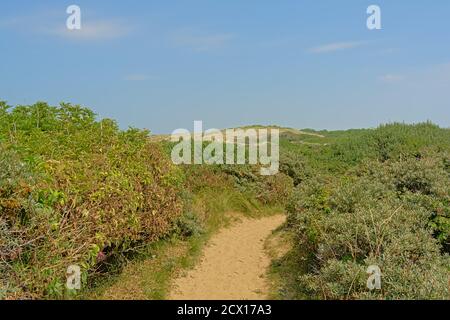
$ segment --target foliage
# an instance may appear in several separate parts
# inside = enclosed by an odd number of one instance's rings
[[[335,143],[331,148],[340,159],[330,158],[336,169],[339,163],[349,162],[348,168],[338,175],[328,167],[317,168],[317,176],[297,186],[287,206],[290,227],[296,232],[299,246],[304,253],[305,247],[310,252],[308,272],[300,276],[300,284],[311,296],[330,299],[445,299],[449,297],[448,281],[450,260],[447,254],[449,242],[449,223],[450,177],[448,167],[450,146],[449,131],[427,123],[411,126],[398,124],[383,126],[375,130],[354,137],[353,141],[348,137]],[[378,265],[382,271],[382,291],[369,291],[366,285],[367,277],[366,270],[369,265]],[[330,155],[328,148],[324,153]]]
[[[450,239],[450,131],[428,123],[409,125],[394,123],[374,129],[322,132],[286,130],[281,138],[280,173],[274,176],[260,176],[258,166],[242,165],[193,166],[175,167],[169,159],[168,144],[150,141],[148,131],[134,129],[120,130],[115,122],[108,119],[98,120],[92,111],[84,107],[63,103],[56,107],[40,102],[30,106],[11,107],[0,101],[0,298],[60,298],[73,294],[65,289],[66,268],[75,263],[82,267],[84,285],[103,265],[143,244],[155,243],[159,239],[175,234],[182,239],[199,236],[223,225],[225,211],[252,212],[273,206],[286,206],[289,228],[296,236],[299,257],[308,251],[307,268],[301,268],[300,285],[312,297],[331,299],[433,299],[448,298],[448,287]],[[376,264],[382,269],[382,291],[369,291],[366,286],[366,267]]]
[[[149,142],[148,132],[134,129],[120,131],[114,121],[108,120],[96,121],[94,113],[88,109],[68,104],[52,107],[42,102],[31,106],[18,106],[12,109],[2,102],[0,110],[1,157],[0,162],[0,216],[2,224],[2,232],[13,238],[2,244],[2,260],[7,262],[10,286],[12,281],[19,289],[13,294],[18,297],[60,297],[65,294],[64,283],[66,268],[72,264],[81,265],[83,272],[83,280],[87,279],[87,274],[93,272],[100,261],[130,249],[137,243],[155,240],[171,232],[175,220],[181,213],[182,204],[179,193],[182,176],[178,168],[174,167],[159,145]]]

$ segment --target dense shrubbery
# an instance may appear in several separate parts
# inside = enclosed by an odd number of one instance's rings
[[[148,132],[136,130],[120,131],[112,120],[95,121],[95,116],[90,110],[64,103],[59,107],[51,107],[44,103],[38,103],[32,106],[19,106],[9,111],[5,103],[0,103],[0,231],[2,236],[0,244],[2,283],[2,294],[11,297],[37,297],[41,296],[60,297],[65,294],[65,271],[70,264],[79,264],[82,268],[84,281],[100,260],[127,250],[137,243],[156,239],[171,231],[174,221],[180,214],[182,205],[179,195],[181,175],[158,145],[147,140]]]
[[[338,164],[346,169],[355,165],[366,159],[376,159],[380,161],[410,157],[419,157],[423,152],[430,151],[434,151],[438,152],[450,149],[450,130],[446,129],[442,129],[430,122],[413,125],[407,125],[398,123],[383,125],[374,130],[362,130],[345,132],[331,144],[324,154],[330,158],[326,163],[333,165]]]
[[[52,107],[44,103],[12,108],[0,101],[0,298],[59,298],[67,294],[64,284],[67,266],[76,264],[82,267],[84,284],[100,263],[133,249],[135,245],[150,242],[173,233],[185,238],[201,234],[206,221],[214,218],[211,212],[221,213],[228,209],[247,212],[259,207],[287,205],[289,226],[295,231],[302,252],[309,251],[309,272],[300,276],[300,285],[311,297],[345,299],[376,298],[394,299],[405,298],[448,298],[448,287],[450,239],[450,130],[427,123],[412,126],[399,124],[386,125],[374,130],[356,130],[327,133],[327,143],[320,143],[319,136],[310,144],[295,143],[295,135],[281,141],[280,175],[266,177],[259,175],[259,168],[250,166],[189,166],[182,168],[173,166],[163,145],[149,141],[147,131],[132,129],[122,132],[112,120],[97,121],[93,112],[88,109],[68,104]],[[367,265],[380,265],[382,274],[382,291],[367,291]],[[218,201],[198,201],[216,196]],[[212,208],[199,208],[204,205],[216,206]]]
[[[317,177],[301,184],[295,191],[288,206],[289,224],[296,232],[303,251],[306,246],[311,254],[309,258],[309,272],[300,277],[300,284],[311,296],[330,299],[359,299],[363,298],[406,299],[449,299],[448,279],[450,268],[450,261],[447,254],[450,237],[450,173],[448,167],[450,145],[449,130],[440,129],[430,124],[411,126],[395,124],[381,127],[359,137],[365,137],[350,143],[347,139],[331,147],[343,162],[349,161],[353,163],[344,175],[330,175],[328,170],[317,171]],[[382,271],[382,291],[369,291],[366,286],[367,277],[366,270],[369,265],[378,265]]]
[[[260,173],[260,169],[258,166],[244,165],[223,165],[218,168],[222,172],[233,178],[236,187],[244,193],[249,195],[257,200],[264,205],[285,205],[285,204],[291,193],[293,188],[293,179],[288,175],[281,172],[279,174],[270,176],[262,176]]]
[[[292,188],[291,179],[284,175],[266,178],[254,173],[257,169],[246,166],[196,166],[176,167],[171,163],[166,144],[152,142],[147,131],[132,129],[121,131],[115,122],[108,119],[97,121],[94,113],[89,109],[68,104],[52,107],[44,103],[12,108],[0,101],[0,298],[59,298],[71,293],[65,287],[67,266],[75,264],[82,268],[83,288],[95,271],[102,266],[141,245],[168,235],[175,235],[185,238],[201,234],[212,212],[222,213],[227,210],[246,211],[258,210],[261,205],[279,205],[286,201]],[[194,194],[197,199],[219,195],[216,202],[204,201],[215,208],[197,208],[203,204],[192,204]]]

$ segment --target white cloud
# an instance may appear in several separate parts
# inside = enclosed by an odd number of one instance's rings
[[[129,34],[133,28],[129,24],[122,20],[114,19],[103,20],[82,18],[81,30],[67,30],[65,19],[61,19],[65,15],[58,12],[50,11],[48,12],[42,12],[31,15],[16,16],[0,20],[0,27],[27,34],[35,34],[47,36],[54,36],[67,39],[78,40],[105,40],[123,37]]]
[[[182,31],[175,34],[172,38],[174,43],[178,46],[188,47],[196,51],[208,51],[218,49],[224,47],[235,37],[231,34],[227,33],[223,33],[204,35],[195,34],[191,32]]]
[[[395,83],[403,81],[406,78],[402,75],[398,74],[386,74],[378,78],[385,83]]]
[[[339,51],[356,48],[366,44],[366,42],[335,42],[337,43],[332,43],[319,46],[308,49],[309,52],[317,54],[334,52]]]
[[[58,28],[49,28],[41,29],[42,32],[48,34],[57,36],[68,39],[81,40],[105,40],[118,38],[123,37],[127,35],[131,32],[132,28],[120,22],[116,21],[108,21],[104,20],[104,21],[89,22],[83,23],[80,30],[68,30],[64,25]]]
[[[390,84],[400,84],[413,90],[417,89],[421,90],[432,87],[436,89],[448,88],[450,84],[450,63],[442,63],[406,70],[401,73],[388,73],[378,77],[379,81]]]

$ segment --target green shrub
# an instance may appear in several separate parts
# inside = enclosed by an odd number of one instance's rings
[[[175,228],[174,233],[180,237],[185,239],[191,237],[200,235],[204,233],[205,229],[204,222],[200,220],[199,214],[194,213],[193,204],[193,195],[190,191],[185,190],[181,195],[184,204],[183,213],[175,222]]]
[[[0,120],[0,144],[2,152],[0,156],[0,216],[3,225],[2,232],[12,238],[0,246],[6,261],[8,283],[20,288],[14,295],[18,297],[60,297],[65,294],[65,273],[68,265],[77,264],[82,268],[84,281],[95,269],[102,255],[108,257],[128,251],[136,244],[156,240],[173,231],[176,219],[181,215],[182,203],[179,193],[183,177],[180,169],[174,166],[158,144],[149,142],[148,132],[134,129],[120,131],[116,123],[110,120],[96,121],[93,112],[82,107],[63,104],[58,107],[51,107],[44,103],[38,103],[32,106],[19,106],[11,110],[2,104]],[[20,244],[20,252],[14,255],[14,243]],[[34,180],[32,174],[40,177]]]
[[[372,161],[364,163],[358,168],[339,178],[333,177],[324,177],[309,181],[296,189],[287,208],[289,212],[289,224],[297,232],[299,245],[313,253],[310,263],[310,272],[300,277],[300,283],[312,296],[329,299],[448,299],[448,281],[450,261],[448,255],[442,254],[442,247],[448,243],[448,205],[450,182],[441,154],[432,153],[425,157],[414,157],[397,161],[389,160],[384,162]],[[369,291],[366,286],[367,277],[366,270],[369,265],[378,265],[382,271],[382,291]]]
[[[384,163],[369,161],[356,170],[356,175],[365,175],[368,180],[375,181],[391,191],[395,192],[396,196],[403,201],[407,207],[424,209],[428,214],[429,224],[433,229],[436,237],[448,252],[450,241],[450,176],[446,168],[446,162],[449,157],[447,152],[439,153],[431,152],[419,157],[406,158],[396,161],[389,160]]]
[[[280,155],[280,172],[292,178],[294,186],[296,186],[307,180],[310,177],[309,174],[310,173],[308,168],[303,157],[301,157],[298,153],[293,150],[286,148],[282,148],[282,151]]]

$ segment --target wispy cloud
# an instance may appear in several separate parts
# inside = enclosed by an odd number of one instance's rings
[[[102,20],[96,19],[88,19],[84,18],[82,21],[82,26],[81,30],[68,30],[66,26],[66,21],[61,18],[61,13],[52,11],[47,12],[42,12],[31,15],[16,16],[3,19],[0,22],[0,27],[27,34],[31,34],[45,36],[52,36],[72,40],[105,40],[123,37],[129,34],[134,29],[130,24],[123,20],[115,19]]]
[[[104,21],[97,21],[87,22],[83,24],[81,30],[70,30],[63,26],[56,28],[49,28],[41,29],[42,32],[51,35],[53,35],[68,39],[79,40],[106,40],[119,38],[123,37],[127,35],[132,31],[132,27],[127,25],[123,22],[110,20],[112,21],[102,20]]]
[[[346,50],[356,48],[364,45],[368,42],[357,41],[354,41],[350,42],[341,42],[331,43],[315,47],[308,49],[308,52],[316,54],[330,53],[333,52]]]
[[[128,74],[130,75],[126,75],[124,78],[125,81],[145,81],[155,79],[156,77],[150,75],[144,74]]]
[[[379,77],[379,78],[382,82],[389,83],[397,83],[403,81],[405,78],[405,76],[398,74],[386,74]]]
[[[227,45],[234,37],[234,35],[227,33],[206,34],[202,34],[194,33],[190,31],[182,30],[173,35],[172,39],[175,45],[185,47],[187,47],[200,52],[213,50],[221,48]]]
[[[387,73],[378,77],[378,80],[384,83],[391,84],[401,84],[410,87],[419,88],[432,87],[435,89],[442,88],[448,88],[450,84],[450,63],[441,63],[423,67],[419,67],[402,71],[401,73]]]

